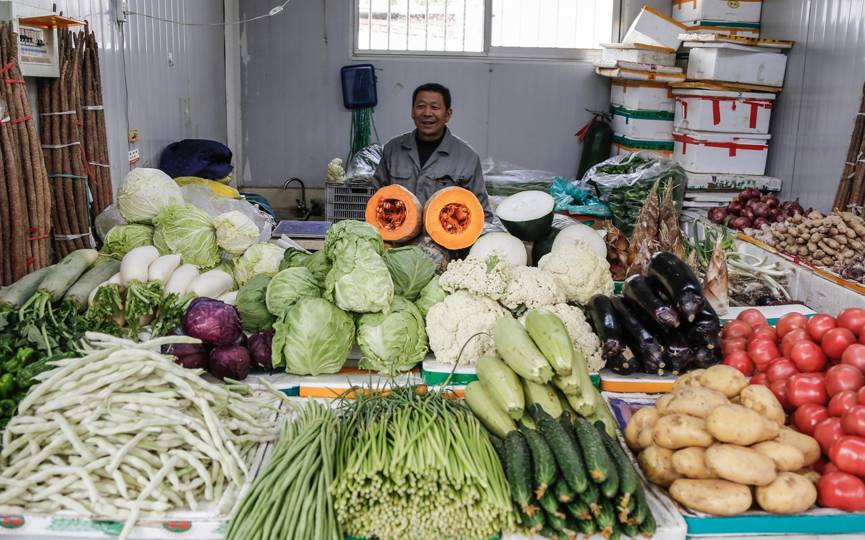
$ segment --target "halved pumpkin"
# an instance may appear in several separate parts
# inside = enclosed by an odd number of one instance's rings
[[[419,199],[410,191],[401,185],[393,184],[381,188],[375,192],[368,202],[365,211],[365,221],[376,227],[385,242],[407,242],[418,236],[422,228],[422,217],[423,211]]]
[[[484,213],[482,205],[472,192],[463,188],[453,186],[441,189],[433,194],[428,200],[424,208],[424,226],[427,233],[436,243],[448,249],[453,250],[466,248],[474,244],[484,230]]]

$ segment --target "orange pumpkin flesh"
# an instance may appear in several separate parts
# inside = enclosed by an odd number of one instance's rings
[[[365,212],[366,221],[376,227],[385,242],[406,242],[416,237],[421,231],[422,224],[421,219],[422,212],[420,203],[416,196],[407,189],[402,186],[394,184],[380,188],[368,201]]]
[[[466,248],[474,244],[483,231],[484,223],[484,216],[483,209],[477,198],[471,191],[458,187],[448,187],[434,193],[427,202],[424,211],[424,226],[428,235],[438,244],[445,248],[453,250]]]

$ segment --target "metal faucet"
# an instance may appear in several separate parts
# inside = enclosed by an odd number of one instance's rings
[[[301,179],[296,177],[293,177],[286,180],[282,187],[285,191],[291,183],[296,182],[300,185],[301,191],[301,198],[296,199],[296,208],[301,217],[301,220],[306,220],[310,217],[311,213],[306,204],[305,185]]]

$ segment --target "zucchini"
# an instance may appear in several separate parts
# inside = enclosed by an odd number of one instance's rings
[[[497,407],[480,381],[473,381],[466,386],[465,390],[464,399],[473,413],[492,434],[500,438],[504,439],[509,432],[516,430],[516,425],[507,413]]]
[[[0,306],[4,305],[8,305],[16,309],[21,307],[25,303],[35,294],[45,276],[52,270],[53,266],[48,266],[25,275],[15,282],[7,287],[0,289]]]
[[[567,524],[565,520],[566,516],[565,514],[556,510],[552,512],[549,512],[545,510],[547,526],[559,533],[567,537],[566,529],[568,528]]]
[[[38,292],[50,293],[52,303],[59,301],[67,291],[91,265],[95,263],[100,254],[94,249],[80,249],[70,253],[51,269],[40,282]]]
[[[554,376],[552,382],[565,396],[580,396],[582,391],[581,385],[580,374],[576,368],[577,366],[576,362],[579,357],[585,360],[585,357],[581,351],[575,351],[571,373],[566,376]]]
[[[608,538],[613,532],[613,528],[616,523],[616,516],[614,506],[611,501],[605,498],[601,498],[599,502],[599,510],[595,516],[595,519],[602,535]]]
[[[647,538],[651,538],[655,534],[656,528],[656,523],[654,518],[651,514],[647,514],[643,522],[638,527],[639,531],[643,536]]]
[[[597,388],[593,387],[593,391],[599,404],[595,410],[595,414],[588,418],[591,423],[599,421],[603,423],[606,433],[612,438],[617,438],[617,424],[606,402]]]
[[[572,417],[578,413],[572,408],[565,395],[561,390],[557,388],[556,393],[558,397],[561,406],[564,414],[566,412]]]
[[[507,434],[504,442],[505,448],[506,464],[505,471],[510,488],[513,501],[518,504],[524,513],[530,516],[535,513],[536,507],[530,504],[532,492],[531,485],[531,458],[529,448],[523,435],[516,429]]]
[[[583,463],[579,451],[572,438],[560,423],[535,404],[529,407],[530,414],[535,418],[540,432],[550,447],[562,476],[574,492],[580,493],[586,489],[588,484]]]
[[[554,456],[549,446],[539,432],[526,426],[521,424],[519,429],[523,434],[530,450],[532,461],[534,477],[535,498],[540,499],[551,485],[555,482],[558,472]]]
[[[587,538],[593,535],[598,531],[596,523],[593,519],[586,519],[576,522],[580,530]]]
[[[92,291],[104,282],[108,281],[113,275],[119,271],[121,263],[115,259],[108,257],[101,257],[93,266],[82,275],[78,281],[67,290],[64,296],[64,300],[75,302],[81,312],[88,307],[89,298]]]
[[[525,397],[526,405],[538,405],[554,418],[558,418],[562,415],[563,409],[560,404],[554,389],[550,385],[538,384],[527,380],[523,380],[522,385]]]
[[[647,270],[647,275],[653,284],[671,300],[679,311],[689,322],[694,320],[705,304],[701,285],[695,274],[687,264],[670,252],[657,252],[651,257]]]
[[[515,319],[508,317],[502,317],[496,323],[494,329],[494,339],[497,352],[508,366],[521,377],[540,384],[545,384],[552,379],[553,371],[549,363],[537,348],[522,325]]]
[[[629,495],[635,492],[639,481],[636,471],[619,444],[608,435],[602,422],[599,421],[595,423],[595,427],[607,452],[616,468],[619,482],[618,491],[622,494]]]
[[[641,359],[645,372],[650,373],[657,373],[662,371],[665,366],[663,349],[657,339],[635,314],[635,309],[628,300],[617,297],[611,300],[621,323],[628,337],[628,342],[633,353]]]
[[[519,377],[503,362],[498,357],[486,356],[479,359],[476,365],[476,372],[479,379],[484,386],[492,400],[512,418],[516,420],[520,419],[523,415],[525,404],[524,396]]]
[[[577,499],[567,504],[567,509],[571,516],[578,520],[591,520],[592,516],[591,512],[587,504],[580,500]]]
[[[559,481],[554,486],[553,493],[557,501],[564,504],[571,503],[569,502],[573,501],[576,495],[564,481]]]
[[[527,333],[553,369],[557,376],[566,376],[571,373],[573,363],[572,358],[574,350],[573,342],[570,337],[565,326],[559,317],[552,313],[536,310],[530,310],[527,314],[525,320],[525,326]]]
[[[597,432],[589,422],[583,418],[576,417],[574,427],[582,451],[585,464],[591,478],[597,483],[602,483],[607,479],[613,467]]]
[[[581,415],[586,416],[591,415],[594,411],[597,405],[597,401],[596,397],[591,390],[594,386],[589,375],[587,363],[584,354],[580,351],[576,351],[574,355],[574,368],[566,383],[559,383],[558,386],[563,390],[569,403],[574,410]],[[578,393],[574,391],[568,392],[567,388],[579,389]]]
[[[552,492],[553,491],[547,490],[539,500],[539,505],[547,515],[547,523],[550,524],[549,517],[557,517],[563,520],[566,517],[564,513],[560,512],[559,504]]]
[[[626,376],[642,370],[638,360],[633,355],[630,350],[626,348],[624,352],[616,356],[607,359],[605,363],[606,368],[617,374]]]
[[[638,273],[626,279],[622,291],[623,296],[628,299],[656,324],[663,328],[672,329],[678,328],[681,323],[679,315],[675,309],[657,296],[646,278]]]
[[[592,321],[595,332],[600,338],[602,345],[602,354],[605,359],[610,359],[622,353],[625,348],[623,330],[619,323],[609,297],[599,294],[591,298],[588,306],[590,317]]]

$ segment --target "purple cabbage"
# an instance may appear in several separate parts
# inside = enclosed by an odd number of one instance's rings
[[[230,345],[216,347],[211,351],[209,359],[209,372],[214,376],[219,379],[229,378],[237,380],[242,380],[246,378],[249,372],[251,365],[251,360],[249,352],[246,348],[238,345]]]
[[[241,319],[235,307],[214,299],[206,298],[198,298],[191,303],[184,317],[182,327],[185,334],[200,339],[205,342],[220,346],[233,344],[239,339],[242,333]]]
[[[251,354],[254,366],[266,370],[272,370],[272,343],[274,331],[257,332],[248,338],[248,348]]]
[[[201,352],[178,356],[175,362],[187,369],[207,369],[208,355],[206,351],[202,350]]]
[[[191,344],[166,344],[161,347],[161,353],[181,357],[196,354],[207,354],[207,346],[203,343]],[[175,327],[166,335],[175,336],[181,336],[185,335],[181,327]]]

